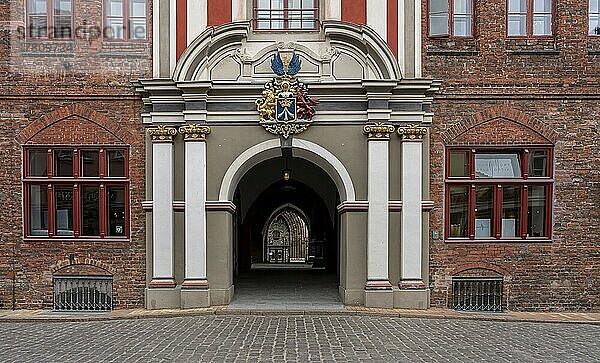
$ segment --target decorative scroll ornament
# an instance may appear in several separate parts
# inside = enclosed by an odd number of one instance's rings
[[[390,134],[395,131],[395,127],[392,125],[383,123],[382,121],[377,123],[368,124],[363,127],[363,133],[367,135],[368,139],[386,139],[386,140],[390,138]]]
[[[179,128],[179,133],[184,135],[184,141],[204,141],[207,135],[211,133],[210,127],[197,124],[189,124]]]
[[[416,125],[411,125],[407,127],[400,127],[398,130],[398,134],[402,140],[407,141],[422,141],[424,137],[428,132],[428,128],[424,127],[420,127]]]
[[[151,137],[153,142],[172,142],[177,134],[177,129],[175,128],[162,125],[157,126],[159,127],[148,128],[147,132]]]
[[[294,53],[290,61],[286,56],[283,60],[278,52],[271,61],[271,68],[277,76],[265,84],[261,97],[255,101],[260,120],[260,124],[270,133],[283,136],[286,140],[291,135],[298,134],[306,130],[310,125],[315,112],[314,106],[319,102],[308,97],[308,91],[305,85],[294,77],[301,69],[301,59]]]

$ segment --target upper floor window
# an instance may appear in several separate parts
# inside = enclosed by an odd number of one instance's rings
[[[313,30],[318,29],[318,0],[254,0],[253,15],[255,29],[260,30]]]
[[[30,237],[55,238],[89,237],[93,238],[118,237],[128,237],[129,190],[128,173],[128,149],[116,148],[31,147],[24,150],[25,236]]]
[[[600,0],[589,0],[589,35],[600,35]]]
[[[500,149],[471,149],[449,148],[447,152],[446,177],[446,238],[462,240],[520,240],[540,238],[546,240],[550,238],[551,228],[551,200],[553,180],[552,161],[552,148],[541,148],[525,149],[518,148]]]
[[[68,39],[72,37],[73,17],[72,4],[72,0],[28,0],[26,9],[28,26],[28,36],[32,38],[42,38]]]
[[[508,0],[508,36],[545,36],[552,35],[553,9],[552,0]]]
[[[109,39],[122,40],[145,40],[147,37],[147,17],[146,0],[105,0],[105,37]]]
[[[473,34],[473,0],[429,0],[429,36],[442,36],[471,37]]]

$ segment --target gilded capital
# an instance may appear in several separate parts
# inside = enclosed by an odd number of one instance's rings
[[[179,133],[183,135],[185,141],[205,141],[207,135],[211,133],[210,127],[198,124],[188,124],[190,125],[181,126],[179,129]]]
[[[153,142],[173,142],[175,137],[177,134],[177,128],[162,125],[158,125],[160,126],[149,128],[148,127],[147,132],[151,137]]]
[[[428,128],[424,127],[420,127],[416,125],[411,125],[407,127],[402,127],[398,128],[398,134],[403,141],[416,141],[418,142],[423,141],[424,137],[428,132]]]
[[[386,124],[382,122],[368,124],[363,127],[363,133],[367,136],[369,140],[389,140],[390,134],[395,131],[395,127],[390,124]]]

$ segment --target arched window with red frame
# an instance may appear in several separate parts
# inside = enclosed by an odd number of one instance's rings
[[[551,239],[551,213],[553,185],[553,151],[552,147],[480,147],[476,148],[448,147],[446,153],[446,166],[445,191],[446,195],[445,236],[447,241],[531,241],[540,240],[545,241]]]
[[[24,147],[24,192],[25,238],[129,238],[129,181],[128,168],[129,151],[127,147],[109,146],[105,147],[41,146]]]

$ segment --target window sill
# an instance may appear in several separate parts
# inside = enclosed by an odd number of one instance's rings
[[[472,37],[435,37],[428,39],[426,47],[426,53],[433,56],[437,55],[442,56],[473,56],[478,54],[478,43],[476,39]]]
[[[48,237],[24,237],[23,240],[25,242],[55,242],[59,243],[68,242],[74,242],[78,243],[87,242],[107,242],[111,243],[120,242],[131,242],[131,238],[125,237],[109,237],[105,238],[93,237],[85,238],[87,237],[78,237],[78,238],[66,236],[57,236],[52,238]]]
[[[488,239],[456,239],[450,238],[444,240],[444,243],[451,244],[531,244],[529,243],[544,244],[553,243],[553,239],[543,238],[515,239],[494,239],[496,238]]]

